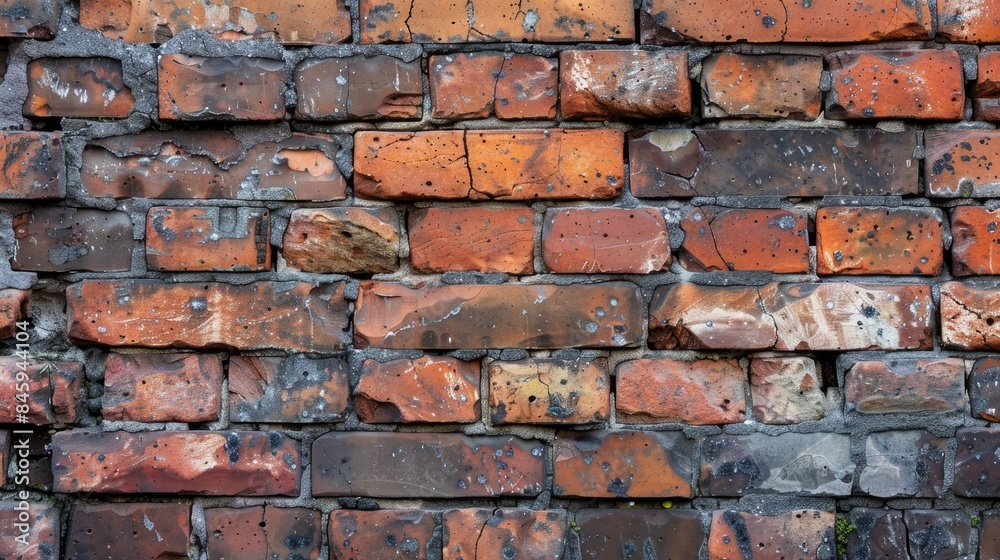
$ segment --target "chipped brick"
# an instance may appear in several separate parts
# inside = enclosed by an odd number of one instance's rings
[[[22,531],[20,515],[24,510],[20,501],[2,501],[0,505],[0,557],[21,560],[53,560],[59,557],[61,528],[59,510],[57,506],[41,503],[29,502],[26,511],[31,522],[26,534]],[[76,558],[68,554],[64,558]]]
[[[948,439],[935,437],[925,431],[874,432],[867,437],[865,445],[865,466],[859,477],[859,487],[863,492],[880,497],[936,497],[944,488],[944,466]]]
[[[994,253],[1000,258],[1000,234],[997,230],[1000,223],[1000,211],[974,206],[961,206],[951,209],[951,219],[952,244],[951,249],[952,273],[956,276],[983,275],[993,275],[1000,274],[1000,262],[994,265]]]
[[[620,118],[655,118],[690,117],[692,109],[692,89],[688,75],[687,52],[634,50],[568,50],[560,53],[560,107],[564,119],[602,120]]]
[[[854,364],[845,375],[844,391],[847,410],[856,410],[862,413],[889,413],[944,412],[962,409],[966,401],[965,388],[965,361],[957,358],[941,358],[932,360],[889,359],[882,361],[864,361]]]
[[[925,132],[925,146],[926,152],[924,167],[928,195],[934,197],[972,197],[983,198],[1000,196],[1000,166],[995,165],[994,161],[1000,161],[1000,137],[990,130],[935,130]]]
[[[36,132],[2,131],[0,135],[0,159],[3,163],[0,173],[0,199],[32,200],[37,199],[57,199],[66,196],[65,173],[65,165],[61,132]]]
[[[399,238],[399,221],[395,211],[390,208],[341,208],[303,208],[294,210],[284,234],[282,252],[287,264],[291,268],[308,272],[323,273],[369,274],[395,271],[398,266]]]
[[[744,117],[749,118],[814,120],[820,115],[822,100],[820,82],[823,66],[822,59],[817,57],[768,55],[744,55],[732,53],[721,53],[710,57],[703,62],[701,81],[703,110],[703,115],[708,118]]]
[[[667,269],[671,261],[670,245],[666,222],[657,208],[574,208],[570,209],[549,209],[546,213],[542,237],[542,249],[544,262],[551,272],[584,274],[597,273],[630,273],[645,274]]]
[[[218,419],[221,403],[221,388],[224,376],[221,354],[123,354],[111,353],[104,363],[104,394],[102,398],[102,415],[105,420],[115,421],[119,420],[145,422],[210,422]]]
[[[343,359],[333,358],[312,359],[302,355],[293,355],[284,358],[260,356],[231,356],[229,360],[229,418],[235,422],[272,423],[336,422],[342,421],[346,414],[349,390],[348,379],[349,367]]]
[[[154,207],[149,210],[146,220],[146,262],[149,270],[170,271],[265,271],[271,267],[270,224],[268,209],[203,207],[187,208]]]
[[[127,116],[135,102],[130,89],[124,83],[121,61],[102,57],[86,58],[43,58],[30,61],[27,65],[27,97],[23,106],[24,115],[30,117],[87,117],[110,118]]]
[[[1000,421],[1000,369],[1000,358],[986,357],[975,360],[968,378],[969,398],[972,416],[992,422]]]
[[[639,359],[620,363],[616,371],[616,403],[619,421],[626,423],[643,423],[674,422],[697,425],[737,423],[745,419],[747,405],[744,394],[745,372],[735,359],[685,361],[670,359]]]
[[[132,223],[128,213],[64,207],[36,207],[29,213],[16,216],[13,223],[14,233],[17,243],[11,265],[13,269],[49,272],[74,271],[88,271],[109,272],[130,270],[135,243]]]
[[[561,560],[566,539],[567,521],[566,511],[557,510],[533,510],[518,508],[500,508],[495,510],[487,509],[454,509],[444,511],[442,518],[443,542],[443,560],[461,560],[466,558],[478,560],[500,560],[519,557],[541,560]]]
[[[160,119],[166,121],[232,120],[243,121],[272,121],[282,119],[285,115],[284,95],[286,75],[284,61],[250,57],[205,57],[173,54],[160,56],[158,64],[158,94]]]
[[[434,56],[429,58],[428,67],[432,113],[433,118],[452,119],[466,119],[485,118],[494,113],[497,83],[501,75],[504,62],[504,54],[497,52],[477,52]]]
[[[369,57],[359,55],[339,58],[306,59],[296,67],[294,77],[298,98],[294,116],[299,119],[321,121],[338,121],[356,119],[409,119],[420,118],[422,114],[423,94],[419,59],[409,62],[383,55]]]
[[[466,208],[422,208],[409,211],[408,223],[410,263],[414,271],[431,273],[453,271],[499,272],[514,274],[530,274],[534,272],[534,212],[529,208],[512,208],[494,209],[470,207]]]
[[[15,395],[24,394],[28,410],[24,415],[27,419],[27,423],[35,425],[45,425],[75,423],[79,415],[80,403],[80,392],[84,382],[84,369],[82,364],[76,362],[24,360],[21,356],[0,356],[0,390],[11,396],[6,405],[0,410],[0,423],[9,424],[19,423],[18,418],[22,415],[15,407],[22,401],[15,399]]]
[[[29,38],[44,40],[52,39],[56,35],[59,4],[48,0],[27,0],[11,1],[7,0],[0,7],[0,36],[7,37]]]
[[[374,360],[366,360],[362,366],[361,377],[354,392],[355,403],[359,419],[365,422],[446,422],[469,423],[478,421],[480,410],[480,369],[478,361],[469,362],[447,357],[424,356],[415,360],[403,359],[381,363]]]
[[[780,209],[727,209],[716,207],[707,206],[691,208],[680,224],[685,236],[678,254],[678,260],[684,268],[692,271],[741,270],[767,270],[774,273],[805,273],[809,271],[808,217],[803,211]]]
[[[27,290],[7,289],[0,289],[0,340],[9,338],[15,335],[18,330],[17,323],[23,321],[27,318],[27,306],[32,292]]]
[[[942,344],[947,347],[968,350],[991,350],[1000,349],[1000,325],[996,325],[997,311],[1000,307],[1000,291],[993,289],[982,289],[956,282],[949,282],[941,286],[940,308]]]
[[[812,359],[803,357],[763,357],[752,359],[750,363],[750,386],[755,420],[767,424],[792,424],[821,419],[826,415],[827,408],[819,374],[815,363]]]
[[[610,398],[611,382],[606,358],[578,358],[574,360],[566,360],[547,358],[535,358],[521,361],[492,361],[488,369],[490,389],[490,406],[491,422],[496,425],[505,424],[572,424],[601,423],[610,418]]]
[[[178,503],[133,503],[89,504],[79,503],[74,506],[70,518],[64,558],[74,560],[88,558],[126,558],[138,560],[187,557],[189,537],[191,532],[190,519],[191,505]]]
[[[319,558],[322,537],[321,512],[311,509],[274,507],[269,505],[243,508],[205,508],[205,524],[209,536],[207,551],[209,560],[243,559],[248,560],[270,560],[274,558]]]

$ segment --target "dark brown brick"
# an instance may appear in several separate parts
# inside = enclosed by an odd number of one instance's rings
[[[255,560],[319,558],[322,536],[321,512],[305,508],[285,508],[268,505],[242,508],[208,508],[204,510],[206,529],[208,533],[207,551],[209,560]]]
[[[37,207],[29,213],[16,216],[13,223],[14,233],[17,243],[11,266],[16,270],[26,270],[48,272],[75,271],[88,271],[109,272],[130,270],[135,243],[132,223],[128,213],[64,207]]]
[[[697,425],[737,423],[745,420],[747,405],[744,392],[746,375],[736,359],[686,361],[661,358],[631,360],[618,365],[616,372],[616,404],[619,422],[638,423],[675,422]]]
[[[642,43],[671,43],[683,41],[714,43],[746,41],[752,43],[790,42],[795,43],[844,43],[895,40],[929,39],[932,28],[932,15],[926,3],[900,4],[894,0],[865,0],[861,2],[835,1],[815,4],[808,2],[783,3],[779,0],[768,0],[737,6],[724,0],[690,0],[682,2],[667,0],[652,0],[644,2],[639,13]]]
[[[566,541],[567,521],[566,511],[557,510],[533,510],[517,508],[493,509],[458,509],[446,510],[442,515],[443,547],[443,560],[501,560],[520,557],[538,560],[562,560]]]
[[[814,361],[809,357],[762,357],[752,359],[750,363],[750,386],[754,419],[765,424],[791,424],[820,419],[827,414],[827,406],[821,384],[821,378]]]
[[[296,67],[294,78],[298,99],[294,116],[299,119],[321,121],[336,121],[360,119],[418,119],[422,116],[423,94],[419,59],[409,62],[383,55],[368,56],[359,55],[339,58],[306,59]]]
[[[957,445],[953,490],[956,495],[972,498],[990,498],[1000,496],[1000,478],[997,474],[996,450],[1000,448],[1000,430],[992,428],[977,428],[959,428],[956,433]]]
[[[1000,136],[989,130],[937,130],[925,132],[926,153],[924,167],[928,195],[935,197],[972,197],[983,198],[1000,196]]]
[[[949,439],[935,437],[927,431],[915,430],[871,433],[867,438],[865,445],[865,466],[859,477],[859,487],[861,491],[877,497],[936,497],[945,489],[944,478],[945,460]]]
[[[62,362],[27,360],[21,355],[0,356],[0,389],[9,397],[0,411],[0,423],[6,424],[23,423],[18,421],[19,416],[24,415],[27,419],[27,423],[34,425],[69,424],[74,423],[78,420],[81,396],[80,392],[84,382],[84,366],[76,362]]]
[[[995,43],[1000,42],[1000,29],[997,24],[1000,19],[1000,9],[993,3],[980,1],[968,2],[964,0],[941,0],[937,5],[938,12],[937,25],[937,37],[947,41],[977,43]]]
[[[942,344],[947,347],[968,350],[991,350],[1000,349],[1000,324],[995,324],[1000,308],[1000,291],[993,289],[984,289],[956,282],[949,282],[941,285],[940,307]]]
[[[117,346],[260,349],[271,348],[302,352],[335,352],[345,349],[349,339],[348,303],[343,298],[345,283],[313,285],[295,282],[259,282],[243,285],[215,283],[168,283],[156,280],[87,280],[66,288],[70,338],[82,344],[90,343]],[[315,329],[316,323],[322,324],[324,329]]]
[[[645,274],[667,269],[671,261],[670,245],[666,222],[658,208],[571,208],[549,209],[546,213],[542,237],[542,249],[544,262],[551,272],[584,274],[601,273],[628,273]]]
[[[30,117],[87,117],[110,118],[127,116],[135,102],[130,89],[124,84],[121,60],[101,57],[87,58],[44,58],[32,60],[27,64],[28,82],[27,98],[23,106],[24,115]]]
[[[284,61],[250,57],[207,57],[169,54],[160,56],[158,64],[158,84],[159,118],[164,121],[228,120],[247,121],[273,121],[285,118],[284,94],[286,75]]]
[[[630,498],[675,497],[687,498],[693,496],[694,491],[691,486],[694,445],[682,432],[649,432],[627,431],[613,432],[604,430],[587,432],[557,432],[553,495],[562,497]]]
[[[803,212],[792,209],[726,209],[718,207],[707,206],[691,208],[680,224],[685,236],[677,257],[683,268],[694,271],[741,270],[767,270],[774,273],[805,273],[809,271],[808,216]]]
[[[574,360],[566,360],[550,358],[534,358],[515,362],[501,361],[491,361],[488,370],[490,389],[490,411],[492,424],[574,424],[601,423],[610,418],[610,400],[611,382],[606,358],[578,358]]]
[[[524,440],[511,436],[471,436],[449,433],[327,433],[314,441],[312,457],[312,491],[314,496],[365,496],[411,498],[534,496],[543,490],[545,477],[543,461],[546,451],[544,443],[533,440]]]
[[[284,234],[282,252],[288,267],[308,272],[327,273],[366,274],[392,272],[398,268],[399,238],[399,221],[395,211],[390,208],[305,208],[294,210]]]
[[[297,134],[280,142],[263,142],[244,148],[234,134],[228,132],[174,131],[169,132],[149,131],[133,136],[121,136],[95,140],[84,149],[81,179],[88,194],[95,197],[184,199],[197,198],[268,200],[338,200],[346,197],[346,182],[333,160],[340,146],[330,136]]]
[[[480,366],[478,361],[463,361],[448,357],[423,356],[417,359],[399,359],[383,363],[373,360],[366,360],[362,366],[361,377],[354,392],[356,410],[360,420],[369,423],[394,422],[447,422],[466,423],[477,422],[480,414]]]
[[[423,560],[437,556],[440,552],[440,543],[434,538],[437,525],[430,512],[422,510],[397,510],[359,511],[339,509],[331,511],[328,530],[331,559],[392,558]]]
[[[632,40],[635,34],[633,5],[626,0],[610,0],[592,4],[588,3],[552,4],[537,0],[524,0],[519,3],[497,3],[490,0],[471,0],[468,4],[452,0],[398,0],[394,2],[379,0],[361,0],[360,7],[361,43],[407,42],[424,43],[503,42],[563,42]]]
[[[1000,234],[997,230],[1000,219],[1000,212],[977,206],[958,206],[951,210],[951,222],[952,242],[951,251],[952,273],[956,276],[983,275],[993,275],[1000,274],[1000,260],[994,265],[994,253],[1000,258]]]
[[[584,559],[631,559],[641,551],[648,558],[697,558],[707,536],[701,525],[699,511],[692,509],[674,509],[669,511],[652,509],[581,509],[576,512],[574,529],[579,526],[580,550]]]
[[[827,283],[823,284],[769,284],[757,287],[698,286],[687,282],[656,288],[650,307],[649,346],[658,349],[765,349],[790,350],[931,349],[934,329],[934,308],[929,285],[912,285]]]
[[[21,560],[53,560],[59,557],[61,531],[60,526],[60,512],[58,507],[44,503],[15,500],[0,502],[0,557]],[[28,522],[23,521],[23,513],[28,514]],[[70,555],[63,558],[72,558]]]
[[[339,422],[344,419],[348,405],[349,385],[348,381],[349,365],[341,359],[335,358],[311,359],[299,354],[283,358],[260,356],[232,356],[229,360],[229,417],[232,422],[275,423]]]
[[[623,118],[685,118],[692,114],[692,89],[688,75],[687,52],[632,50],[569,50],[560,52],[560,107],[564,119],[601,120]]]
[[[987,357],[976,360],[972,367],[968,380],[969,397],[972,416],[992,422],[1000,422],[1000,369],[1000,359],[992,357]]]
[[[495,209],[471,207],[467,208],[423,208],[410,211],[408,219],[410,262],[412,268],[418,272],[474,271],[479,272],[503,272],[511,274],[530,274],[534,272],[534,212],[529,208],[511,208]]]
[[[911,51],[844,51],[827,55],[827,64],[833,76],[833,87],[826,97],[826,117],[834,119],[905,119],[960,120],[964,117],[965,97],[963,68],[958,52],[953,50],[917,50]]]
[[[55,433],[52,440],[54,490],[62,493],[91,492],[114,494],[130,494],[141,493],[252,496],[298,496],[301,467],[299,442],[276,432],[241,432],[179,431],[131,433],[74,430]]]
[[[833,513],[814,510],[801,510],[769,516],[739,511],[713,511],[707,557],[711,560],[724,560],[740,558],[759,560],[777,560],[785,558],[807,559],[836,558],[836,546],[834,529],[835,517]]]
[[[629,145],[632,194],[641,197],[663,198],[705,196],[776,196],[795,197],[916,194],[918,185],[918,163],[913,157],[917,137],[913,132],[891,133],[874,130],[853,130],[848,133],[834,130],[671,130],[651,132],[631,139]]]
[[[1000,557],[1000,511],[994,510],[983,512],[981,527],[979,533],[979,558],[995,558]]]
[[[642,309],[638,286],[624,282],[566,286],[544,285],[453,285],[431,286],[413,289],[400,284],[381,282],[363,282],[355,313],[355,346],[360,347],[447,349],[474,348],[503,348],[624,347],[637,345],[641,333]]]
[[[850,524],[854,526],[854,530],[848,533],[846,548],[849,558],[879,558],[887,560],[911,560],[906,551],[907,545],[907,535],[902,511],[894,510],[856,507],[851,510],[847,518]]]
[[[66,196],[65,175],[65,163],[62,145],[62,132],[36,132],[2,131],[0,135],[0,158],[4,162],[0,171],[0,199],[56,199]]]
[[[350,12],[342,0],[324,0],[290,3],[279,0],[217,0],[210,2],[194,0],[80,0],[80,25],[101,31],[107,37],[133,43],[163,43],[186,29],[202,30],[222,39],[272,39],[281,43],[293,45],[331,44],[347,41],[351,36]]]
[[[10,431],[6,430],[0,430],[0,485],[6,485],[8,481],[8,466],[13,453],[16,458],[17,450],[12,447],[20,442],[12,439],[12,435]],[[3,502],[0,502],[0,512],[3,512]],[[0,536],[7,536],[2,534],[2,529],[0,529]],[[9,550],[7,553],[10,554]]]
[[[59,4],[46,0],[6,1],[0,8],[0,36],[9,37],[30,38],[44,40],[52,39],[56,33]]]
[[[104,394],[102,400],[102,415],[105,420],[118,420],[148,422],[210,422],[218,419],[221,405],[221,388],[224,375],[221,354],[123,354],[111,353],[104,363]]]
[[[986,98],[982,99],[973,99],[973,115],[976,120],[980,120],[994,122],[1000,121],[1000,98]]]
[[[940,210],[933,208],[826,207],[816,210],[816,229],[817,272],[821,275],[848,274],[921,275],[932,276],[939,274],[943,266],[942,215]]]
[[[962,556],[975,554],[971,545],[972,521],[968,514],[960,510],[908,510],[903,514],[907,528],[910,558],[914,560],[936,560],[940,558],[961,558]]]
[[[28,290],[8,289],[0,289],[0,339],[6,339],[14,336],[18,329],[18,323],[24,321],[27,317],[27,306],[32,292]]]
[[[146,262],[149,270],[166,271],[265,271],[271,268],[270,219],[268,209],[203,207],[187,208],[154,207],[149,210],[146,220]]]
[[[965,386],[965,361],[957,358],[941,358],[926,360],[900,359],[888,359],[884,361],[864,361],[854,364],[846,374],[844,390],[846,409],[866,413],[893,413],[944,412],[962,409],[966,401]]]
[[[191,530],[190,521],[191,505],[178,503],[137,503],[89,504],[79,503],[74,506],[70,519],[64,558],[68,560],[101,559],[119,559],[150,560],[187,557]]]
[[[823,61],[820,57],[769,55],[744,55],[733,53],[722,53],[710,57],[703,62],[701,80],[703,115],[708,118],[742,117],[747,118],[814,120],[819,116],[822,107],[822,93],[820,89],[820,80],[823,69]]]

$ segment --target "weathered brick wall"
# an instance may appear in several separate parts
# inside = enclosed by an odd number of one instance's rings
[[[0,558],[221,558],[662,559],[1000,558],[1000,388],[1000,135],[1000,0],[669,0],[570,2],[470,0],[0,0],[0,155],[0,371]]]

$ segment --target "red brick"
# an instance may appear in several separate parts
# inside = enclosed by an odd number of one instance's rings
[[[480,413],[480,367],[478,361],[468,362],[446,357],[423,356],[417,359],[400,359],[383,363],[373,360],[366,360],[362,366],[361,377],[354,392],[355,404],[359,419],[368,423],[391,422],[444,422],[469,423],[478,421]]]
[[[361,43],[405,42],[426,43],[501,42],[539,42],[630,41],[635,36],[633,4],[626,0],[609,0],[598,3],[551,4],[540,0],[524,0],[518,3],[497,3],[490,0],[472,0],[468,3],[452,0],[401,0],[386,3],[382,0],[360,0]]]
[[[1000,211],[974,206],[959,206],[951,210],[951,220],[952,244],[951,251],[952,273],[956,276],[983,275],[1000,275],[1000,234],[997,230],[1000,223]],[[998,257],[998,263],[994,265],[994,254]]]
[[[629,149],[632,194],[639,197],[668,198],[703,196],[767,196],[798,197],[918,194],[918,165],[913,156],[918,137],[913,132],[891,133],[874,130],[672,130],[656,131],[630,138]]]
[[[13,224],[17,244],[11,265],[13,269],[49,272],[72,271],[96,271],[101,272],[128,271],[131,267],[133,250],[136,244],[131,219],[126,212],[83,209],[64,207],[36,207],[31,213],[15,216]]]
[[[298,496],[301,470],[299,442],[275,432],[238,432],[178,431],[133,433],[74,430],[55,433],[52,440],[54,491],[63,493],[94,492],[113,494],[132,494],[139,493],[262,496]]]
[[[29,502],[27,512],[30,521],[26,536],[18,524],[22,522],[19,518],[23,510],[16,509],[21,506],[20,500],[0,502],[0,557],[21,560],[52,560],[58,557],[60,546],[60,513],[57,507],[43,503]]]
[[[13,337],[18,330],[17,323],[25,320],[27,316],[27,307],[31,292],[27,290],[7,289],[0,289],[0,339],[5,339]]]
[[[508,200],[613,198],[620,192],[623,169],[623,136],[620,131],[605,129],[528,129],[513,131],[504,130],[399,132],[365,131],[355,134],[355,191],[361,197],[389,199],[473,199]]]
[[[207,552],[209,560],[270,560],[274,558],[319,558],[322,537],[321,512],[305,508],[281,508],[268,505],[242,508],[208,508],[204,509],[206,529],[208,534]]]
[[[845,375],[844,390],[846,409],[866,413],[893,413],[948,412],[961,409],[967,401],[965,389],[965,361],[956,357],[925,360],[894,359],[886,361],[864,361],[854,364]]]
[[[517,508],[493,509],[458,509],[446,510],[442,517],[443,541],[443,560],[473,559],[478,560],[503,560],[520,557],[536,560],[561,560],[563,556],[567,526],[566,512],[559,510],[533,510]]]
[[[419,272],[475,271],[482,272],[502,272],[512,274],[530,274],[534,272],[534,212],[529,208],[514,208],[492,209],[471,207],[467,208],[423,208],[410,211],[408,221],[410,263],[413,270]]]
[[[624,347],[637,345],[641,332],[641,298],[637,286],[624,282],[566,286],[546,285],[458,285],[430,286],[414,289],[402,285],[382,282],[363,282],[354,315],[356,347],[447,349],[476,348],[510,348]]]
[[[9,37],[31,38],[45,40],[52,39],[56,33],[58,22],[58,4],[45,0],[29,0],[14,2],[6,1],[0,11],[0,36]]]
[[[688,78],[687,53],[683,52],[634,50],[590,50],[584,51],[568,50],[560,53],[560,107],[564,119],[602,120],[620,118],[651,118],[690,117],[692,109],[691,83]]]
[[[694,495],[691,485],[693,443],[680,432],[593,431],[589,432],[557,432],[553,495],[560,497],[629,498],[675,497],[688,498]]]
[[[556,115],[556,107],[558,91],[558,60],[529,54],[515,54],[505,59],[495,90],[495,115],[502,119],[554,119]]]
[[[336,358],[311,359],[298,353],[284,358],[260,356],[231,356],[229,360],[229,417],[232,422],[274,423],[339,422],[345,418],[348,405],[349,385],[349,366],[344,360]]]
[[[926,153],[924,167],[928,195],[934,197],[969,197],[986,198],[1000,195],[1000,136],[991,130],[930,130],[925,133]]]
[[[267,209],[202,207],[183,208],[153,207],[148,212],[146,222],[146,262],[149,270],[168,271],[264,271],[271,269],[271,248],[269,240],[269,213]]]
[[[66,195],[64,158],[61,132],[36,132],[2,131],[0,135],[0,159],[3,163],[0,172],[0,199],[55,199],[62,198]]]
[[[366,274],[392,272],[398,268],[399,238],[399,222],[395,211],[390,208],[340,208],[297,209],[293,212],[283,238],[283,255],[289,267],[307,272],[324,273]]]
[[[470,436],[452,433],[388,433],[366,432],[343,433],[331,432],[316,439],[313,444],[312,491],[314,496],[364,496],[408,498],[511,497],[537,496],[543,490],[545,479],[543,459],[546,454],[545,444],[535,440],[524,440],[511,436]]]
[[[111,353],[104,363],[104,394],[102,400],[102,415],[105,420],[118,420],[148,422],[210,422],[218,419],[221,403],[221,388],[224,375],[221,354],[123,354]]]
[[[350,13],[342,0],[323,0],[295,3],[287,3],[280,0],[213,0],[209,2],[194,0],[80,0],[80,25],[99,30],[107,37],[133,43],[164,43],[185,29],[203,30],[221,39],[272,39],[284,44],[297,45],[328,44],[343,42],[351,38]]]
[[[291,138],[277,142],[263,142],[244,148],[233,133],[212,131],[148,131],[134,136],[121,136],[95,140],[84,149],[81,179],[88,194],[94,197],[135,198],[203,198],[269,200],[338,200],[346,197],[346,182],[333,160],[339,146],[329,136],[295,134]]]
[[[86,280],[68,287],[66,292],[69,320],[69,337],[77,342],[121,346],[258,349],[273,348],[296,352],[337,352],[347,347],[349,324],[343,283],[315,285],[293,282],[258,282],[245,285],[233,285],[217,283],[168,283],[156,280]],[[314,328],[318,322],[324,329]]]
[[[331,559],[394,558],[425,560],[441,552],[431,545],[439,544],[434,537],[437,525],[430,512],[422,510],[399,510],[359,511],[339,509],[331,511],[328,529]]]
[[[96,57],[92,58],[44,58],[32,60],[27,64],[28,82],[27,98],[23,106],[24,115],[30,117],[91,117],[110,118],[127,116],[135,102],[130,89],[124,84],[121,61],[108,58]]]
[[[804,2],[785,3],[780,0],[767,0],[735,7],[726,0],[654,0],[644,3],[639,13],[642,43],[670,43],[685,41],[712,43],[746,41],[752,43],[788,42],[799,43],[842,43],[892,40],[929,39],[932,27],[932,15],[926,3],[901,4],[893,0],[867,0],[861,1],[837,0],[818,3]]]
[[[451,119],[483,118],[495,115],[503,119],[555,119],[558,84],[558,61],[531,54],[506,54],[495,51],[432,56],[429,63],[432,116],[436,118]]]
[[[941,286],[940,308],[942,344],[947,347],[968,350],[993,350],[1000,349],[1000,325],[996,321],[1000,307],[1000,291],[993,289],[975,287],[957,282],[948,282]]]
[[[765,424],[791,424],[820,419],[826,415],[826,404],[815,362],[811,358],[799,357],[763,357],[753,359],[750,363],[750,387],[752,399],[754,419]]]
[[[836,537],[834,531],[835,514],[814,510],[801,510],[771,516],[731,511],[713,511],[707,557],[711,560],[733,560],[737,559],[776,560],[787,558],[832,558],[836,556]]]
[[[817,271],[820,275],[841,274],[938,275],[943,267],[942,214],[939,209],[850,207],[828,207],[817,209],[816,230]]]
[[[988,1],[976,0],[970,2],[966,0],[940,0],[937,4],[938,13],[937,38],[954,42],[985,43],[993,43],[1000,42],[1000,6]]]
[[[997,51],[979,52],[977,63],[977,77],[971,94],[975,97],[995,98],[1000,96],[1000,52]]]
[[[64,558],[76,560],[89,559],[119,559],[150,560],[170,558],[182,558],[187,556],[191,529],[190,524],[190,505],[178,503],[134,503],[93,504],[79,503],[74,506],[70,519]]]
[[[924,51],[845,51],[827,55],[827,62],[833,77],[833,89],[827,94],[826,117],[834,119],[895,119],[960,120],[964,117],[965,101],[963,68],[958,52],[951,50],[928,50]]]
[[[58,362],[25,360],[23,355],[0,356],[0,388],[10,397],[0,411],[0,423],[9,424],[16,423],[19,416],[23,414],[31,425],[44,425],[75,423],[78,419],[81,398],[80,394],[84,381],[83,365],[75,362]],[[18,410],[18,405],[26,405],[28,412]],[[23,403],[18,395],[24,395]]]
[[[684,268],[692,271],[745,270],[767,270],[774,273],[805,273],[809,271],[808,217],[804,212],[794,209],[728,209],[707,206],[691,208],[680,224],[685,236],[678,254],[678,260]]]
[[[164,121],[232,120],[245,121],[273,121],[285,117],[284,95],[286,75],[284,61],[250,57],[207,57],[173,54],[160,55],[158,65],[159,118]]]
[[[546,213],[542,239],[543,260],[550,271],[558,273],[630,273],[645,274],[667,269],[671,261],[670,246],[666,223],[660,211],[655,208],[619,208],[563,209],[548,209]]]
[[[404,119],[420,118],[422,114],[423,94],[419,59],[408,62],[384,55],[368,56],[359,55],[339,58],[308,58],[296,66],[294,80],[298,96],[295,114],[297,119],[324,121],[338,121],[350,119],[377,119],[381,118]]]
[[[617,368],[616,403],[619,421],[626,423],[646,423],[673,422],[697,425],[739,423],[745,419],[747,406],[744,391],[746,375],[736,359],[684,361],[671,359],[638,359],[620,363]]]
[[[703,286],[681,283],[655,289],[650,309],[649,346],[656,349],[759,349],[796,350],[931,349],[934,329],[934,309],[929,285],[913,285],[827,283],[823,284],[768,284],[757,287]]]
[[[574,360],[565,360],[552,358],[533,358],[514,362],[500,361],[491,362],[488,369],[490,397],[491,422],[496,425],[505,424],[575,424],[602,423],[610,418],[610,398],[611,382],[606,358],[578,358]]]
[[[749,118],[814,120],[820,115],[822,99],[820,80],[823,69],[822,59],[818,57],[770,55],[744,55],[732,53],[722,53],[710,57],[703,62],[701,79],[703,115],[708,118],[745,117]]]

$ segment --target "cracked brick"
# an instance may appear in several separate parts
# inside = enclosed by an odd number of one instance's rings
[[[728,209],[707,206],[691,208],[679,224],[685,235],[678,253],[678,260],[685,269],[693,271],[758,270],[767,270],[774,273],[805,273],[809,271],[808,216],[804,212],[792,209]]]
[[[565,360],[550,358],[534,358],[520,361],[493,361],[488,365],[490,410],[491,421],[494,425],[509,424],[575,424],[602,423],[610,418],[610,401],[611,381],[606,358],[578,358],[574,360]]]
[[[616,404],[619,423],[656,423],[671,422],[695,425],[726,424],[742,422],[746,417],[747,402],[744,393],[746,375],[738,361],[729,359],[687,361],[660,358],[632,360],[619,364],[616,371]]]
[[[374,360],[366,360],[362,366],[361,377],[354,392],[355,406],[360,420],[369,423],[396,422],[444,422],[469,423],[478,421],[480,412],[480,370],[478,361],[469,362],[447,357],[425,356],[414,360],[402,359],[381,363]]]
[[[411,210],[408,215],[408,229],[411,267],[416,271],[429,273],[454,271],[499,272],[514,274],[530,274],[534,272],[534,212],[529,208],[507,208],[499,209],[470,207],[466,208],[423,208]]]
[[[545,264],[551,272],[584,274],[603,273],[646,274],[667,269],[671,261],[670,243],[666,223],[658,208],[595,208],[547,209],[542,236],[542,253]]]
[[[443,542],[443,560],[498,560],[520,557],[542,560],[562,560],[566,542],[567,514],[561,510],[533,510],[520,508],[476,509],[448,509],[442,515]]]
[[[229,391],[229,419],[234,422],[287,423],[295,424],[316,422],[331,423],[344,421],[348,407],[349,385],[348,379],[349,367],[344,360],[337,358],[310,358],[300,353],[284,357],[260,356],[230,356],[228,369]]]
[[[1000,325],[997,321],[1000,316],[1000,290],[979,288],[957,282],[949,282],[941,285],[940,311],[942,344],[947,347],[968,350],[993,350],[1000,349]]]
[[[399,220],[395,210],[388,208],[339,207],[335,208],[300,208],[293,211],[283,237],[282,253],[288,267],[301,271],[319,273],[367,274],[393,272],[399,267]]]
[[[815,120],[820,114],[822,107],[822,95],[820,83],[824,63],[820,57],[767,55],[744,55],[732,53],[715,54],[703,62],[701,81],[703,115],[707,118],[725,118],[734,117],[749,118]]]
[[[221,389],[224,376],[222,358],[220,354],[125,354],[111,353],[104,362],[104,394],[102,398],[102,418],[111,421],[121,420],[143,422],[210,422],[218,419],[221,405]]]

